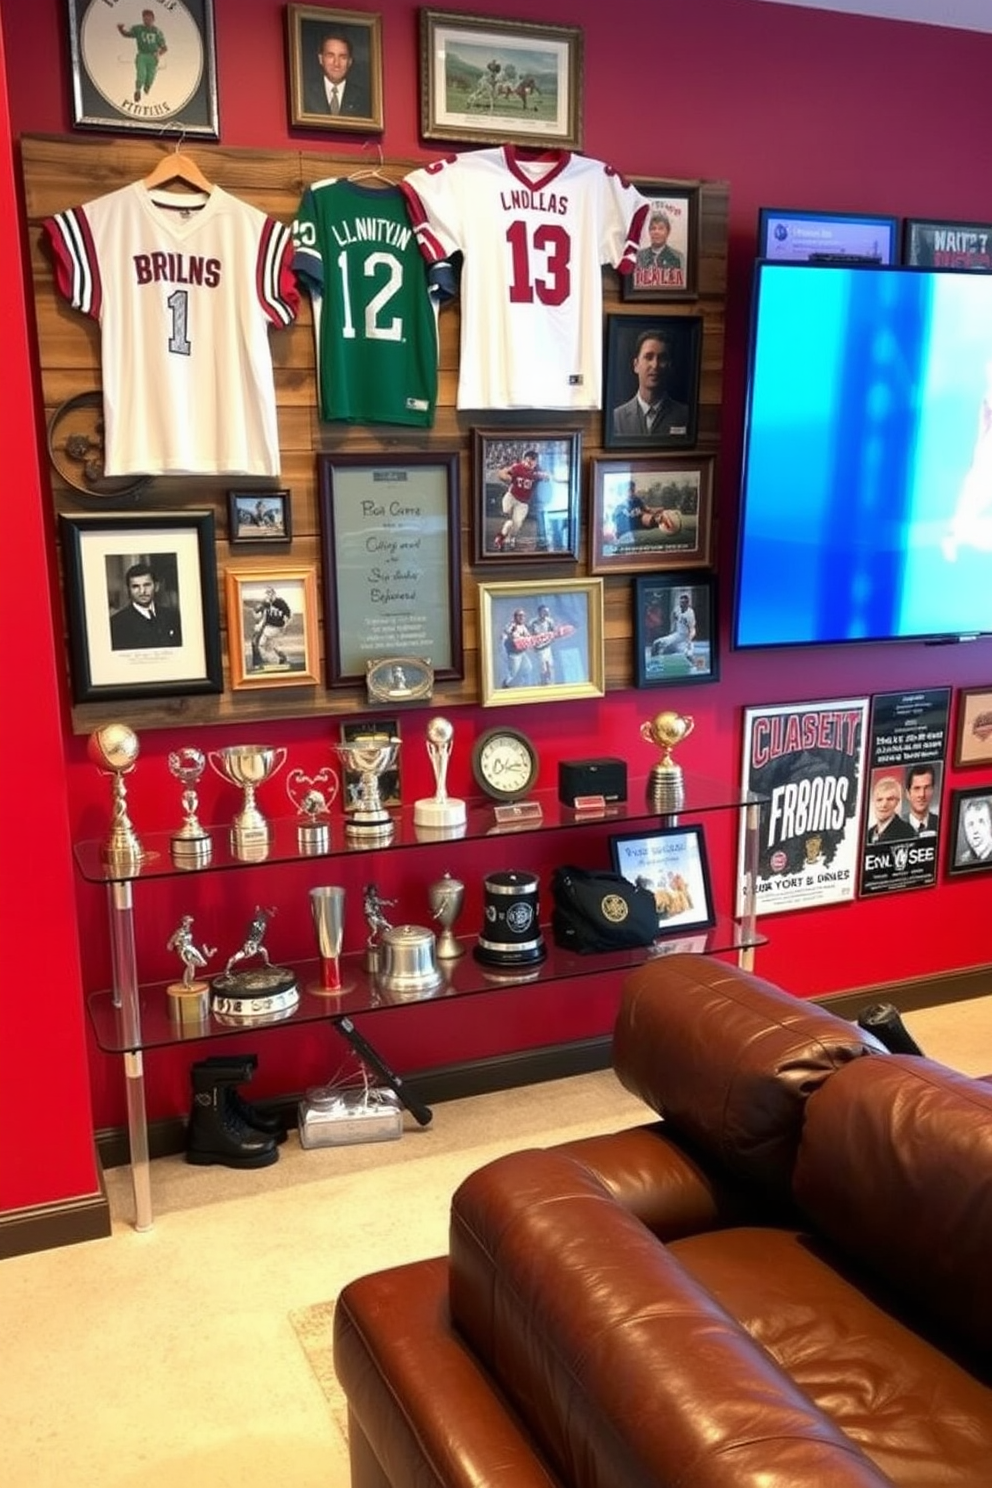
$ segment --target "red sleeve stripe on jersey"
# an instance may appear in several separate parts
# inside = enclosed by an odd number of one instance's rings
[[[60,292],[73,307],[99,320],[102,310],[102,288],[97,257],[88,222],[82,209],[70,209],[46,221],[45,226],[50,238],[55,255],[57,284]]]
[[[424,205],[416,191],[405,182],[400,181],[399,186],[406,200],[408,213],[422,254],[429,264],[435,264],[445,260],[447,255],[443,245],[431,229]]]
[[[617,267],[618,271],[622,274],[629,273],[633,267],[638,249],[646,217],[649,210],[649,203],[644,203],[636,212],[629,227],[623,255]]]
[[[290,230],[273,219],[267,219],[262,233],[257,264],[257,292],[261,305],[272,322],[279,327],[289,326],[296,317],[299,305],[299,291],[291,268],[292,240]]]

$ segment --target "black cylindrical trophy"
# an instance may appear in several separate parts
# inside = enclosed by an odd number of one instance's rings
[[[527,966],[542,961],[548,953],[539,923],[538,878],[534,873],[519,871],[502,871],[484,877],[484,898],[483,927],[474,951],[475,958],[483,964],[499,968]]]

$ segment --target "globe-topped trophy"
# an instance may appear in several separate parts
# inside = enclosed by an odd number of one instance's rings
[[[416,800],[414,807],[414,822],[416,829],[424,828],[432,836],[459,836],[466,826],[466,806],[464,801],[448,796],[446,786],[447,771],[451,753],[454,730],[450,722],[442,717],[435,717],[428,722],[426,740],[435,779],[435,796]]]
[[[692,716],[679,714],[672,711],[664,711],[642,724],[640,730],[642,738],[662,749],[662,758],[652,768],[648,777],[646,791],[648,808],[661,813],[675,812],[683,808],[685,796],[682,768],[672,758],[672,750],[689,736],[695,726]]]
[[[212,839],[198,819],[198,797],[196,787],[206,767],[206,757],[201,750],[189,746],[168,754],[168,766],[171,774],[184,787],[181,800],[184,817],[183,825],[172,834],[170,841],[172,859],[177,867],[196,869],[207,865],[211,859]]]
[[[464,948],[460,945],[453,932],[452,926],[463,906],[465,890],[465,884],[446,871],[442,877],[428,887],[428,903],[434,920],[442,927],[437,940],[436,954],[439,960],[455,959],[464,953]]]
[[[334,745],[345,768],[360,777],[355,807],[346,821],[345,834],[348,841],[357,846],[373,846],[384,845],[391,841],[394,831],[393,819],[382,805],[379,789],[379,778],[396,763],[401,740],[395,736],[368,733]]]
[[[268,855],[270,835],[269,824],[257,806],[255,796],[256,790],[276,773],[284,764],[287,753],[286,748],[258,745],[235,745],[210,752],[209,759],[218,775],[244,790],[243,806],[233,819],[231,830],[231,849],[235,857],[245,861],[262,861]]]
[[[102,771],[113,777],[113,800],[111,829],[103,848],[103,857],[111,871],[130,875],[137,872],[146,856],[128,815],[124,777],[134,769],[140,750],[137,734],[128,726],[120,723],[110,723],[94,731],[88,739],[88,758]]]
[[[339,790],[339,780],[335,771],[328,765],[312,776],[297,768],[289,772],[286,781],[286,793],[301,820],[297,828],[298,851],[303,855],[316,855],[326,853],[330,845],[330,828],[326,818]]]

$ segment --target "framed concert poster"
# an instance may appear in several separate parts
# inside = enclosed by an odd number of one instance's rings
[[[684,299],[697,297],[699,252],[700,184],[636,181],[632,184],[649,200],[649,209],[631,272],[620,276],[621,296],[624,301]]]
[[[578,555],[581,431],[553,431],[475,429],[473,442],[475,562],[481,564],[500,563],[503,567],[535,561],[543,563],[576,560]]]
[[[604,613],[603,580],[592,578],[490,583],[478,585],[482,706],[498,706],[604,696],[605,690]]]

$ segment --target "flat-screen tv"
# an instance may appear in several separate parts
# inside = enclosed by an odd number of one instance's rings
[[[752,314],[737,572],[732,641],[739,648],[900,640],[950,639],[992,633],[992,274],[858,264],[763,263],[757,263]]]

